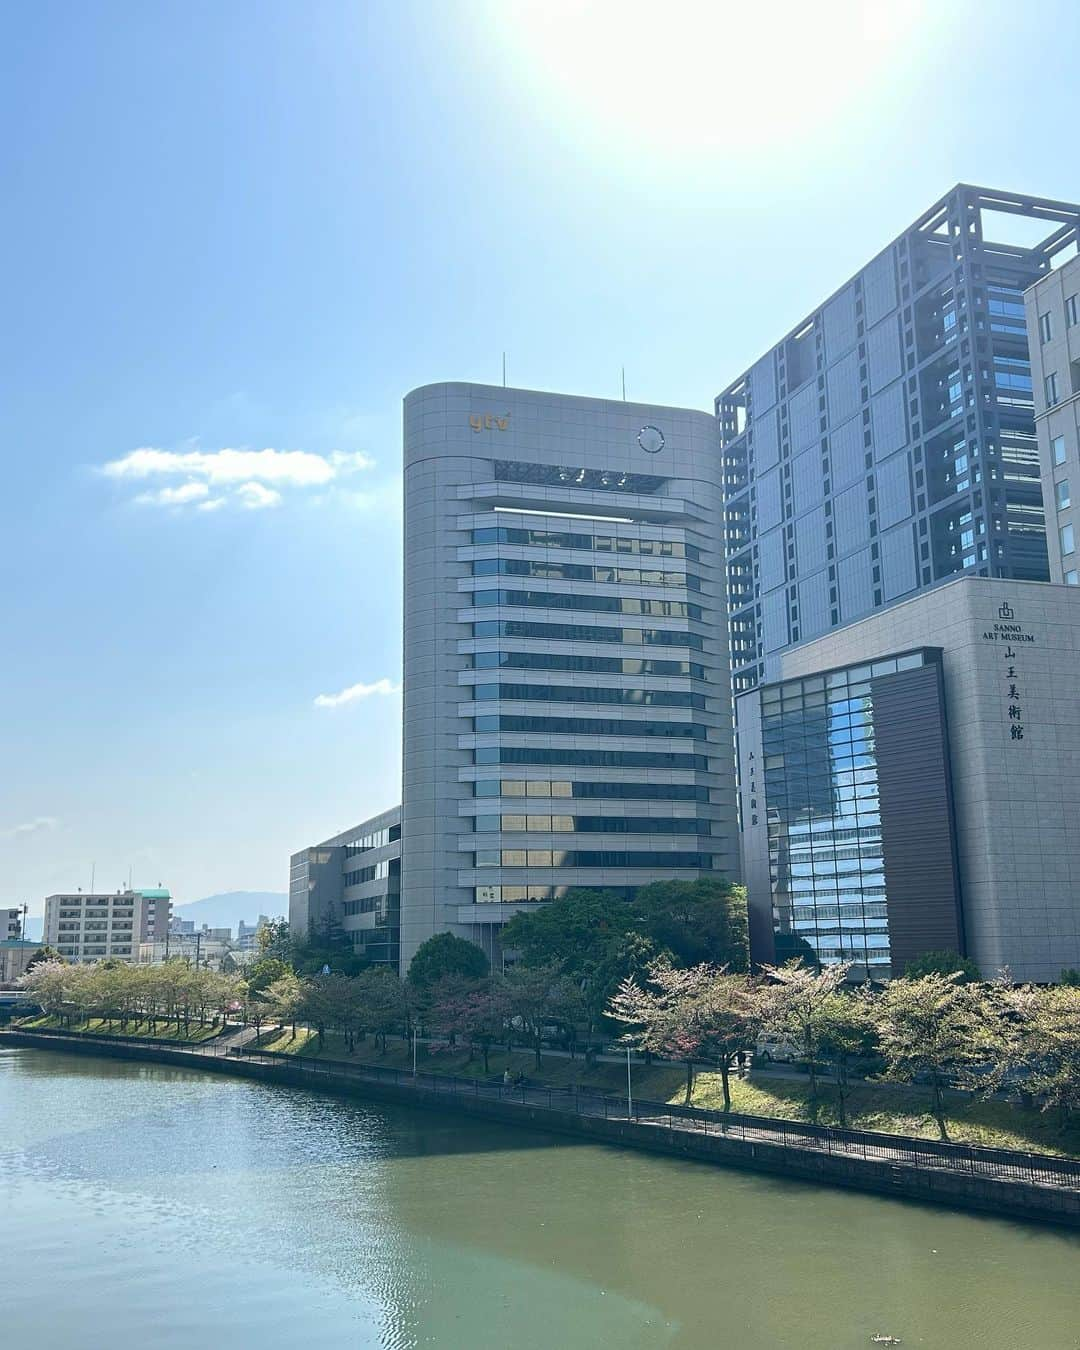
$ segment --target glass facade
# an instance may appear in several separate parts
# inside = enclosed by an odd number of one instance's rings
[[[822,965],[851,962],[855,978],[886,978],[892,973],[873,682],[879,677],[923,666],[926,654],[914,652],[872,663],[761,688],[762,748],[774,934],[777,961],[812,954]]]

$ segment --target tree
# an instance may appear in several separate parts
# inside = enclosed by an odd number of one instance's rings
[[[639,933],[630,931],[623,934],[608,945],[605,955],[584,983],[582,991],[590,1038],[586,1058],[591,1063],[593,1055],[592,1035],[596,1027],[609,1019],[608,1009],[612,999],[625,981],[632,976],[639,985],[647,981],[649,972],[659,959],[670,963],[667,953],[660,953],[652,940]]]
[[[67,963],[57,950],[48,944],[43,944],[32,955],[25,969],[24,974],[33,969],[37,964],[48,961],[56,961],[66,965]]]
[[[1059,1113],[1061,1126],[1065,1128],[1080,1105],[1080,987],[1063,985],[1043,987],[995,985],[1002,1007],[997,1045],[998,1055],[988,1090],[1014,1084],[1019,1077],[1021,1100],[1037,1100],[1042,1110],[1056,1109]]]
[[[1062,986],[1075,988],[1080,986],[1080,970],[1073,968],[1062,968],[1060,976],[1060,982]]]
[[[373,966],[362,973],[351,982],[354,987],[356,1012],[360,1028],[374,1035],[381,1054],[386,1054],[386,1039],[389,1032],[402,1028],[406,1015],[406,1000],[402,983],[396,973],[386,966]]]
[[[245,969],[245,977],[249,991],[253,995],[261,994],[277,981],[285,976],[293,973],[291,964],[276,957],[264,955]]]
[[[670,951],[678,964],[689,966],[705,963],[723,966],[734,973],[749,969],[749,947],[746,890],[721,878],[702,877],[692,881],[678,880],[658,881],[639,888],[631,905],[635,928],[653,941],[658,949]]]
[[[448,932],[443,932],[433,936],[420,945],[409,964],[407,980],[417,992],[424,994],[440,980],[448,976],[455,976],[474,981],[482,979],[489,974],[489,963],[483,951],[475,944]]]
[[[650,969],[646,986],[633,977],[626,979],[610,1002],[609,1015],[632,1028],[622,1039],[644,1051],[683,1061],[687,1070],[685,1104],[692,1100],[696,1063],[704,1059],[715,1060],[720,1070],[725,1111],[731,1110],[730,1071],[738,1055],[751,1045],[760,1025],[763,1009],[758,982],[705,963],[684,970],[658,961]]]
[[[273,959],[283,963],[289,963],[292,955],[292,939],[288,921],[282,917],[270,920],[257,930],[256,938],[261,960],[266,959]]]
[[[533,967],[558,965],[564,974],[587,978],[599,963],[605,959],[612,945],[623,939],[633,926],[634,916],[625,900],[611,892],[572,887],[565,895],[547,904],[536,906],[532,912],[519,913],[503,929],[500,940],[504,949],[516,951],[520,965]]]
[[[814,1017],[818,1051],[824,1060],[833,1064],[840,1127],[847,1128],[847,1104],[850,1088],[850,1072],[853,1061],[869,1056],[874,1050],[876,1037],[872,997],[864,986],[853,992],[831,994],[820,1002]]]
[[[265,1005],[269,1015],[281,1025],[291,1024],[292,1040],[296,1038],[296,1027],[303,1001],[303,988],[299,979],[290,968],[258,995]]]
[[[490,981],[466,994],[461,1008],[460,1021],[462,1033],[468,1040],[471,1048],[478,1048],[482,1054],[485,1074],[489,1073],[489,1056],[491,1047],[498,1042],[505,1033],[506,1025],[511,1013],[510,1004],[505,989]]]
[[[936,974],[947,976],[956,973],[961,977],[961,982],[981,982],[982,976],[978,967],[972,959],[947,950],[924,953],[906,964],[903,978],[907,980],[917,980],[929,975]]]
[[[885,1063],[884,1078],[906,1083],[925,1073],[932,1091],[932,1111],[942,1140],[949,1141],[944,1108],[944,1090],[954,1079],[972,1076],[972,1071],[992,1055],[994,1025],[986,997],[978,985],[962,983],[960,974],[932,974],[919,979],[892,980],[873,1004],[880,1051]]]
[[[370,962],[354,948],[351,939],[335,916],[327,913],[318,925],[314,927],[305,939],[294,939],[291,948],[291,962],[299,975],[321,975],[325,966],[330,968],[330,972],[353,977],[369,967]]]
[[[769,981],[765,991],[765,1025],[792,1040],[807,1063],[810,1081],[810,1106],[812,1118],[816,1119],[819,1104],[817,1075],[821,1053],[822,1020],[829,1000],[834,997],[845,981],[850,966],[839,964],[815,970],[795,960],[779,967],[767,966],[762,968]]]
[[[537,1070],[542,1067],[542,1040],[544,1028],[552,1024],[564,1026],[580,1012],[581,1002],[578,987],[560,971],[556,964],[534,967],[514,966],[499,979],[498,986],[505,998],[510,1018],[529,1037],[534,1053]]]
[[[62,1016],[67,1010],[71,1001],[74,968],[57,958],[43,961],[29,967],[18,982],[18,986],[34,998],[46,1014],[53,1016]]]

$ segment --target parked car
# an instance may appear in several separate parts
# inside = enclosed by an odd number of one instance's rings
[[[762,1063],[794,1063],[803,1057],[802,1047],[795,1041],[787,1037],[768,1033],[761,1033],[755,1043],[754,1055],[755,1061]]]

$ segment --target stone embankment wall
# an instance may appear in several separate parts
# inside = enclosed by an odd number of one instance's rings
[[[266,1063],[236,1055],[210,1055],[156,1045],[95,1042],[95,1038],[58,1037],[19,1031],[0,1032],[0,1045],[20,1045],[201,1069],[273,1083],[294,1085],[338,1095],[474,1116],[516,1127],[525,1127],[622,1147],[629,1147],[705,1163],[758,1171],[823,1185],[841,1186],[909,1199],[1080,1228],[1080,1190],[1001,1180],[936,1168],[826,1153],[816,1149],[725,1137],[722,1133],[701,1133],[638,1121],[580,1114],[571,1110],[522,1104],[518,1101],[435,1091],[426,1086],[379,1081],[326,1070],[314,1073],[284,1059]]]

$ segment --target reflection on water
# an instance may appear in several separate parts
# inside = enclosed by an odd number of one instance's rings
[[[310,1342],[332,1347],[560,1350],[769,1350],[796,1345],[818,1350],[865,1346],[876,1330],[900,1335],[906,1345],[958,1350],[1074,1349],[1080,1341],[1080,1240],[1074,1235],[614,1150],[405,1109],[368,1107],[302,1092],[161,1067],[8,1049],[0,1052],[0,1264],[4,1288],[3,1342],[36,1350],[113,1350],[116,1345],[191,1350],[222,1343],[236,1350],[283,1350]]]

